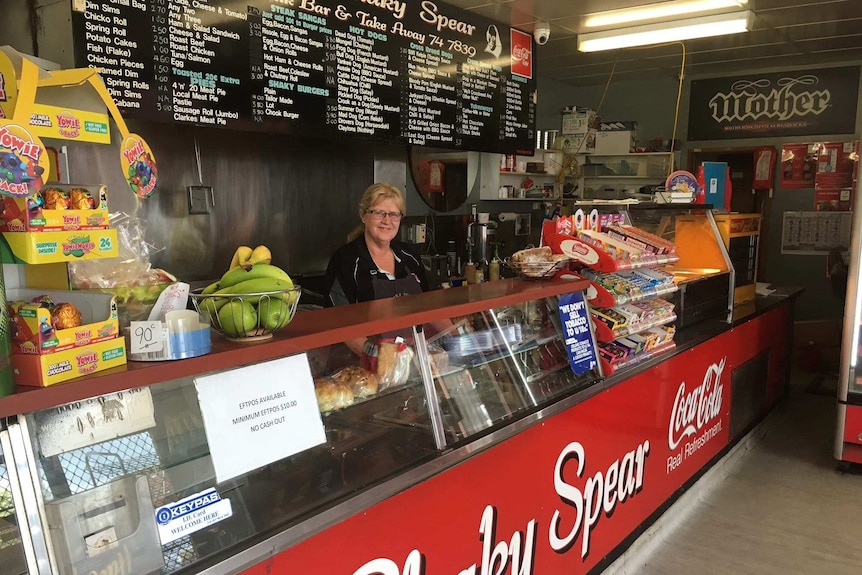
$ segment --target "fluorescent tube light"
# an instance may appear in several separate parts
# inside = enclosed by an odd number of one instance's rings
[[[599,12],[586,15],[582,26],[586,28],[596,28],[659,19],[671,19],[676,17],[727,8],[739,8],[747,4],[748,0],[673,0],[661,3],[622,9]]]
[[[737,12],[679,20],[672,22],[645,25],[598,32],[578,34],[578,50],[582,52],[590,52],[664,43],[668,42],[724,35],[748,31],[752,13],[748,11]]]

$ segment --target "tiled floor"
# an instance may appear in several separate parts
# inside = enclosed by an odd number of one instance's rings
[[[645,575],[842,574],[862,575],[862,472],[840,472],[832,457],[836,402],[834,398],[805,391],[814,376],[810,374],[795,375],[790,398],[775,409],[765,422],[731,455],[728,463],[721,465],[677,505],[671,508],[660,523],[637,542],[630,553],[608,569],[605,574]]]

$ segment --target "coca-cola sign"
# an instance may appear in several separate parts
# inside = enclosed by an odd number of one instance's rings
[[[691,98],[689,119],[688,140],[698,140],[805,135],[854,134],[860,70],[858,66],[848,67],[785,72],[693,81],[691,85]]]
[[[727,358],[723,358],[719,363],[713,363],[707,368],[701,384],[689,390],[684,380],[680,385],[675,398],[668,428],[668,448],[672,451],[676,450],[682,441],[686,438],[694,436],[704,429],[721,414],[723,384],[721,378]]]

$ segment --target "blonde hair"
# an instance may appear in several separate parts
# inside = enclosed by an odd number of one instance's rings
[[[397,205],[402,214],[406,214],[406,209],[404,197],[402,193],[398,188],[387,183],[382,183],[378,182],[371,185],[364,191],[359,203],[359,210],[360,216],[382,201],[391,200]],[[348,236],[347,241],[349,242],[357,238],[364,233],[364,224],[360,223]]]

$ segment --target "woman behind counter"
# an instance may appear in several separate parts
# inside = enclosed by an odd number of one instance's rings
[[[407,245],[395,239],[398,235],[401,220],[405,213],[405,203],[401,191],[387,183],[374,183],[365,190],[359,204],[359,216],[362,224],[348,237],[349,242],[337,250],[331,258],[326,272],[327,306],[333,306],[417,293],[428,290],[428,284],[424,268],[419,257],[410,252]]]

